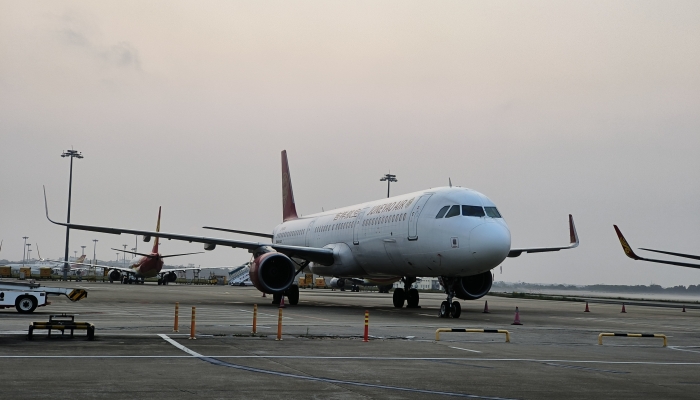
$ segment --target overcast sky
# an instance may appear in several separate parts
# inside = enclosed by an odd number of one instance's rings
[[[0,1],[0,239],[4,240],[0,258],[22,259],[22,235],[40,246],[42,257],[62,257],[65,230],[45,221],[41,185],[46,185],[52,217],[65,220],[69,162],[59,155],[72,146],[86,157],[75,162],[72,222],[154,230],[158,206],[163,206],[162,231],[251,239],[200,229],[205,225],[268,232],[281,220],[280,150],[288,149],[297,209],[306,214],[384,197],[386,188],[378,178],[391,170],[400,180],[391,188],[396,195],[452,183],[481,191],[495,202],[511,228],[513,247],[567,244],[567,214],[573,213],[582,243],[577,250],[507,259],[497,280],[581,284],[700,284],[700,270],[638,262],[625,258],[611,224],[617,223],[633,245],[700,254],[700,1],[477,2],[338,1],[165,1],[62,1],[32,2]],[[98,239],[98,259],[115,259],[114,247],[134,244],[134,237],[71,231],[71,253],[84,244],[92,256],[92,239]],[[218,248],[214,252],[177,259],[178,264],[233,265],[249,260],[246,250]],[[202,245],[171,241],[162,246],[163,253],[198,251]]]

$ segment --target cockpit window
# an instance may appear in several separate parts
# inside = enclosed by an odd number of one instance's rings
[[[481,217],[485,216],[484,209],[480,206],[479,206],[462,205],[462,215],[464,216],[475,217]]]
[[[449,218],[460,215],[460,206],[458,205],[453,205],[447,213],[445,217],[445,218]]]
[[[443,218],[445,214],[450,207],[451,206],[445,206],[437,213],[436,218],[436,219]]]
[[[496,207],[485,207],[486,214],[490,217],[493,218],[502,218],[502,217]]]

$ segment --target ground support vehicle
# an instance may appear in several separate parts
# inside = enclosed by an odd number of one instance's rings
[[[39,284],[31,282],[20,282],[0,281],[0,308],[9,308],[14,306],[19,313],[31,313],[38,307],[42,307],[50,304],[47,298],[50,295],[64,295],[74,302],[87,297],[87,291],[83,289],[48,287],[43,287]]]

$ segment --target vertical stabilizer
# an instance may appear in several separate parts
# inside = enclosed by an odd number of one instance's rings
[[[295,205],[288,163],[286,150],[283,150],[281,154],[282,164],[282,186],[283,208],[283,221],[297,219],[298,217]]]
[[[154,244],[152,249],[152,253],[157,254],[158,252],[159,238],[156,236],[154,240]],[[156,232],[160,232],[161,212],[161,206],[159,206],[159,209],[157,223]]]

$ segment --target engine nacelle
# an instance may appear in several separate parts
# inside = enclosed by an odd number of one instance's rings
[[[121,272],[117,270],[111,270],[109,273],[109,279],[112,281],[121,281]]]
[[[283,254],[274,252],[270,252],[261,255],[255,258],[251,264],[249,272],[250,280],[257,289],[264,293],[274,294],[283,292],[292,285],[296,272],[295,265],[290,258]]]
[[[345,287],[345,279],[343,278],[332,278],[329,285],[331,288],[344,289]]]
[[[170,272],[168,273],[163,275],[163,280],[165,280],[167,282],[175,282],[177,279],[177,274],[174,272]]]
[[[493,278],[491,271],[487,271],[480,274],[461,278],[454,283],[455,296],[464,300],[476,300],[486,295],[492,286]]]

